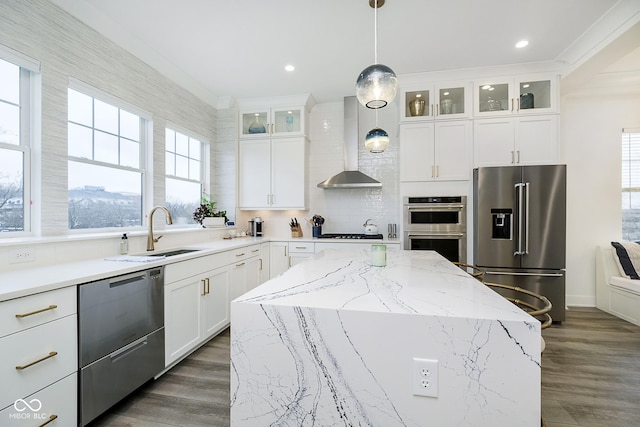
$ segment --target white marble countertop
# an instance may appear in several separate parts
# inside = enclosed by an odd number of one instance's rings
[[[269,239],[250,237],[217,240],[209,242],[192,245],[179,246],[181,248],[200,249],[197,251],[169,257],[159,257],[157,261],[146,262],[112,261],[102,258],[78,262],[60,264],[42,267],[25,269],[8,272],[0,273],[0,301],[12,299],[37,293],[75,285],[133,272],[221,252],[258,243],[268,242]],[[165,252],[173,249],[164,249],[155,252]],[[146,255],[145,253],[131,255]]]
[[[531,321],[532,317],[433,251],[387,251],[387,263],[385,267],[371,267],[370,250],[366,249],[331,249],[323,251],[307,262],[294,266],[282,275],[267,282],[238,298],[234,302],[274,305],[321,308],[341,311],[346,310],[483,319],[492,319],[522,321]]]

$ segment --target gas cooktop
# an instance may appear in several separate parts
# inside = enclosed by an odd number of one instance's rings
[[[375,234],[371,235],[367,234],[361,234],[339,233],[330,233],[328,234],[323,234],[317,237],[319,238],[332,239],[383,239],[383,234]]]

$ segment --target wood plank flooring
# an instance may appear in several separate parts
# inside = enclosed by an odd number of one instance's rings
[[[542,332],[547,346],[542,358],[542,411],[547,427],[623,427],[640,426],[640,328],[594,308],[570,308],[567,313],[567,320],[559,325],[555,324]],[[162,427],[181,426],[208,427],[229,426],[229,358],[230,334],[228,329],[157,380],[148,383],[94,422],[90,427]]]

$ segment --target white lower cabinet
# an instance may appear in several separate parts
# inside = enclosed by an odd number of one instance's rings
[[[230,316],[228,307],[229,295],[230,267],[224,266],[188,278],[165,284],[165,366],[170,366],[228,325]],[[205,258],[212,258],[218,255],[213,255]]]
[[[270,250],[269,257],[269,274],[270,278],[276,277],[288,270],[289,266],[289,262],[288,251],[289,246],[288,242],[271,242],[269,250]]]
[[[165,366],[171,366],[226,327],[230,320],[230,302],[234,299],[262,283],[264,263],[260,243],[220,253],[168,265],[165,270]]]
[[[77,373],[73,373],[37,392],[14,402],[9,406],[0,412],[0,425],[26,427],[49,425],[50,426],[77,426]]]
[[[479,119],[474,121],[474,167],[516,165],[553,164],[559,161],[558,138],[558,115],[534,115],[515,118],[509,117],[486,119]]]
[[[0,425],[41,425],[52,419],[51,425],[77,425],[76,375],[78,367],[76,288],[72,287],[36,294],[0,303],[0,319],[2,338],[0,338],[0,386]]]
[[[289,242],[288,246],[289,254],[289,267],[292,267],[300,263],[313,257],[315,250],[315,244],[311,242]]]

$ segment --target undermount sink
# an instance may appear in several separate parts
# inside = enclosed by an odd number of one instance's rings
[[[184,254],[198,251],[201,249],[178,249],[174,250],[159,252],[148,252],[144,255],[146,256],[163,256],[167,257]]]

